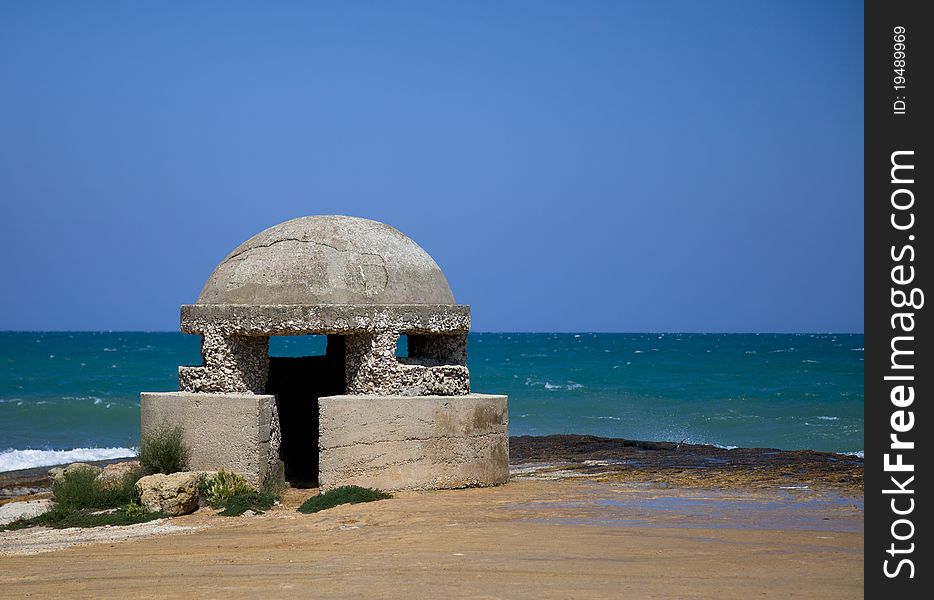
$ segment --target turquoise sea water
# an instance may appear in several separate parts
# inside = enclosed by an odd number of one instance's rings
[[[485,333],[469,335],[469,365],[473,391],[509,394],[510,434],[576,433],[647,440],[681,441],[736,446],[852,452],[863,451],[863,335],[818,334],[568,334]],[[176,333],[0,332],[0,471],[81,459],[86,460],[124,455],[139,442],[139,391],[177,390],[177,365],[200,364],[200,338]],[[272,355],[293,356],[323,353],[324,339],[318,335],[301,338],[272,338]]]

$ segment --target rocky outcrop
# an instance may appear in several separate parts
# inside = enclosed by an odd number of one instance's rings
[[[52,480],[53,484],[63,477],[73,472],[80,470],[89,470],[98,474],[102,472],[101,468],[97,466],[85,463],[73,463],[63,467],[56,467],[49,470],[48,475]]]
[[[129,475],[142,469],[140,461],[129,461],[109,464],[97,475],[96,480],[100,485],[108,487],[118,485]]]
[[[149,510],[155,512],[163,512],[170,516],[178,516],[193,512],[198,508],[199,494],[199,485],[203,474],[196,472],[181,472],[167,475],[163,474],[152,475],[141,478],[136,484],[136,488],[140,496],[140,503]]]

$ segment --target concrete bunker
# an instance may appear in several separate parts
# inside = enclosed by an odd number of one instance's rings
[[[193,451],[193,469],[233,469],[257,484],[282,469],[292,484],[319,484],[323,489],[351,483],[387,489],[460,487],[504,483],[508,476],[508,424],[506,396],[471,394],[466,362],[470,307],[456,304],[446,279],[434,260],[412,240],[388,225],[365,219],[340,216],[316,216],[291,220],[259,233],[229,254],[213,271],[195,304],[181,306],[181,330],[202,336],[202,365],[179,367],[180,392],[142,393],[141,418],[144,433],[165,423],[182,425]],[[270,336],[326,335],[326,351],[320,356],[269,357]],[[407,356],[395,355],[399,336],[406,336]]]

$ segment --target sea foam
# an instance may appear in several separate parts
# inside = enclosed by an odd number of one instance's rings
[[[132,448],[118,447],[112,448],[79,448],[68,450],[11,449],[0,452],[0,472],[76,462],[82,462],[104,460],[134,456],[136,452]]]

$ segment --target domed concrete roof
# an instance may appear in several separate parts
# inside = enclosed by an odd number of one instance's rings
[[[197,304],[283,305],[352,304],[454,304],[454,297],[443,273],[433,259],[412,240],[391,226],[373,220],[343,216],[310,216],[290,220],[265,230],[240,245],[217,266],[207,281],[198,299]]]

